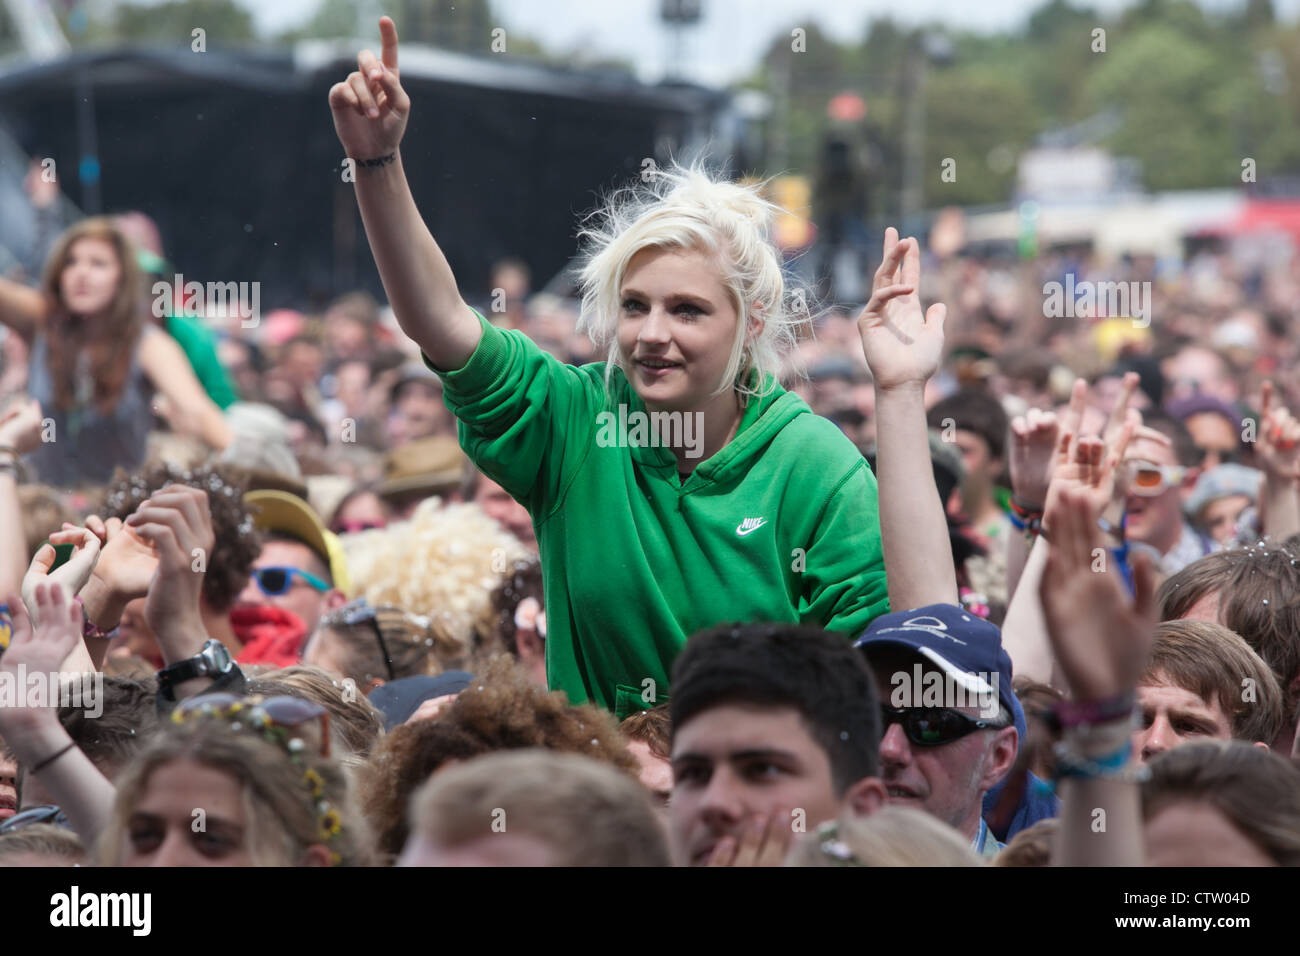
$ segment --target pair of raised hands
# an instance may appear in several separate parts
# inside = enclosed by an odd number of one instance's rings
[[[1081,378],[1074,383],[1068,407],[1059,419],[1053,412],[1034,410],[1013,420],[1010,465],[1014,496],[1024,508],[1044,511],[1043,527],[1050,536],[1048,558],[1038,590],[1054,659],[1074,699],[1103,700],[1133,691],[1149,656],[1156,621],[1155,570],[1145,552],[1132,560],[1135,597],[1129,597],[1099,524],[1103,513],[1126,492],[1119,468],[1134,435],[1168,445],[1168,437],[1142,426],[1141,415],[1129,406],[1138,384],[1136,372],[1125,375],[1120,397],[1098,436],[1082,435],[1089,388]]]
[[[92,623],[110,626],[119,618],[122,605],[135,598],[146,597],[145,618],[161,642],[201,625],[199,602],[204,573],[215,540],[206,492],[176,483],[156,492],[123,521],[90,516],[84,528],[67,525],[38,550],[22,582],[22,597],[35,624],[42,624],[38,588],[58,585],[69,597],[80,593],[105,618]],[[73,545],[71,559],[55,570],[56,545]]]

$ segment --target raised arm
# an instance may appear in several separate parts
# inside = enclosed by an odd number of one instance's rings
[[[0,278],[0,322],[7,326],[29,342],[39,330],[45,319],[48,311],[48,303],[43,293],[36,289],[8,279]]]
[[[923,315],[918,294],[921,255],[915,238],[901,240],[892,226],[886,230],[883,261],[874,278],[872,297],[858,320],[865,355],[875,381],[877,427],[877,476],[881,535],[891,609],[902,610],[937,603],[958,604],[958,591],[947,521],[934,478],[925,416],[924,385],[937,369],[942,355],[945,305],[936,303]]]
[[[465,366],[478,344],[482,330],[478,319],[460,295],[453,272],[417,210],[398,149],[410,114],[410,100],[400,83],[398,72],[398,36],[392,19],[383,16],[379,22],[382,39],[382,60],[366,49],[358,56],[358,70],[330,89],[329,100],[337,133],[349,159],[355,163],[355,189],[367,237],[392,308],[404,332],[419,345],[437,368],[451,372]]]
[[[233,433],[220,408],[208,397],[179,345],[166,333],[150,326],[146,328],[139,352],[141,367],[155,388],[166,400],[164,415],[176,431],[197,437],[216,450],[224,450],[233,439]]]
[[[1097,564],[1096,555],[1103,547],[1095,499],[1086,488],[1067,487],[1054,496],[1048,508],[1053,538],[1040,590],[1051,646],[1073,701],[1073,714],[1062,713],[1063,734],[1057,762],[1071,765],[1074,772],[1063,781],[1060,828],[1052,863],[1067,866],[1120,866],[1143,864],[1140,800],[1131,742],[1136,685],[1149,657],[1156,617],[1153,570],[1145,553],[1134,560],[1135,599],[1130,601],[1114,569]]]
[[[1275,406],[1273,382],[1265,382],[1263,386],[1259,430],[1255,454],[1265,477],[1259,500],[1259,510],[1263,531],[1278,545],[1300,530],[1300,423],[1285,407]]]
[[[115,797],[114,787],[74,742],[58,718],[58,693],[41,695],[20,693],[0,707],[0,733],[28,773],[33,774],[64,812],[87,847],[93,847],[110,818]],[[32,597],[39,614],[39,623],[31,622],[22,601],[15,595],[8,601],[13,611],[14,629],[10,645],[0,660],[0,676],[12,686],[27,687],[33,679],[52,681],[89,679],[80,674],[67,672],[60,667],[80,643],[83,620],[81,611],[60,583],[40,583]]]
[[[28,559],[22,527],[22,508],[19,500],[16,471],[18,459],[40,445],[41,413],[39,403],[33,400],[14,403],[0,418],[0,527],[10,529],[10,533],[0,539],[0,594],[14,593],[19,589]]]

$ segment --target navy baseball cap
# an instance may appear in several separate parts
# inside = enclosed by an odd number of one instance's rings
[[[900,647],[913,651],[936,666],[958,685],[973,693],[987,693],[992,689],[982,675],[997,675],[998,700],[1013,717],[1021,741],[1025,740],[1027,730],[1023,710],[1012,689],[1012,666],[1010,658],[1002,646],[1000,629],[956,605],[935,604],[919,608],[885,615],[875,618],[854,645],[869,657],[874,649],[884,647]]]
[[[384,714],[386,730],[391,730],[408,720],[425,700],[462,692],[473,679],[473,674],[461,671],[447,671],[435,676],[419,675],[397,679],[383,684],[373,690],[367,699]]]

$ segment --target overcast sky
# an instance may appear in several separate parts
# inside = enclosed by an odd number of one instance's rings
[[[878,0],[703,0],[705,15],[701,23],[687,32],[685,55],[691,80],[720,84],[747,74],[774,34],[811,21],[839,40],[857,40],[870,18],[887,13],[903,24],[938,20],[965,29],[995,32],[1019,27],[1041,0],[909,0],[902,4]],[[491,0],[507,34],[512,27],[533,36],[551,48],[566,50],[579,45],[599,55],[617,56],[633,63],[644,80],[660,79],[670,50],[658,16],[662,0]],[[237,0],[252,12],[261,33],[274,33],[300,24],[318,8],[319,0]],[[1275,9],[1290,21],[1300,15],[1300,0],[1274,0]],[[1131,5],[1131,0],[1095,0],[1085,5],[1109,12]],[[1200,0],[1202,7],[1217,10],[1240,8],[1245,0]],[[388,6],[380,0],[367,0],[378,13]]]

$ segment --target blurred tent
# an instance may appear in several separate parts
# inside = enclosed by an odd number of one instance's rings
[[[284,52],[116,49],[13,64],[0,75],[0,125],[21,147],[0,152],[0,194],[17,217],[13,189],[27,168],[23,155],[55,158],[63,191],[86,213],[142,210],[157,219],[175,270],[200,281],[262,281],[261,304],[305,306],[356,287],[383,294],[366,242],[327,103],[328,88],[355,68],[355,53],[374,41],[306,41]],[[597,192],[641,175],[645,157],[687,156],[708,141],[729,101],[723,92],[685,85],[646,85],[617,73],[564,70],[409,45],[402,49],[401,71],[414,105],[402,152],[417,203],[469,296],[484,291],[492,262],[507,255],[522,258],[540,284],[567,264],[573,254],[576,217],[594,205]],[[18,218],[0,222],[0,247],[20,247],[27,228]],[[726,158],[729,144],[713,143],[713,154]]]

